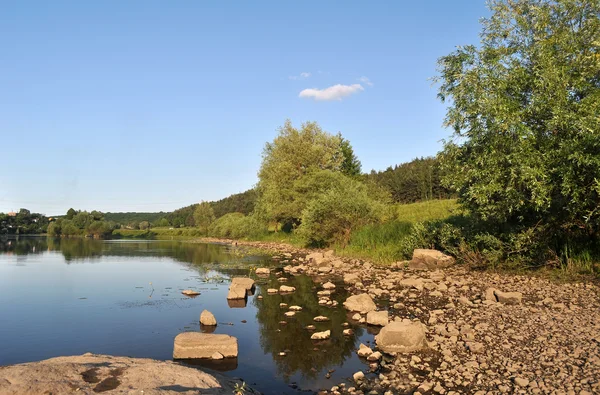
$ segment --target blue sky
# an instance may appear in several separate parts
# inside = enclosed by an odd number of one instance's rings
[[[0,1],[0,147],[0,213],[25,207],[48,215],[64,213],[68,208],[108,211],[166,211],[203,200],[215,200],[247,189],[256,184],[262,149],[288,117],[296,125],[307,120],[316,121],[331,134],[340,131],[351,142],[366,172],[437,153],[449,131],[441,127],[446,108],[436,99],[436,88],[429,79],[436,74],[436,60],[459,45],[479,43],[479,19],[488,14],[483,0],[447,1],[235,1],[59,1]]]

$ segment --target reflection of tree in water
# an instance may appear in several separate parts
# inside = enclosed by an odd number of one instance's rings
[[[12,253],[17,255],[38,254],[44,252],[48,249],[48,245],[45,238],[38,238],[23,237],[19,238],[0,238],[0,252],[5,253]]]
[[[288,382],[290,377],[299,371],[305,379],[315,379],[321,370],[340,365],[351,356],[357,345],[358,337],[362,335],[363,328],[353,327],[355,334],[349,337],[344,336],[342,324],[347,321],[346,311],[341,307],[346,295],[342,290],[337,292],[331,297],[339,302],[339,306],[335,308],[330,308],[318,305],[318,300],[312,279],[307,276],[299,276],[290,279],[289,284],[296,287],[296,292],[285,295],[267,295],[266,288],[279,288],[280,283],[274,278],[269,279],[266,284],[261,286],[258,293],[264,295],[261,301],[254,297],[254,302],[257,306],[257,320],[259,324],[260,342],[264,352],[271,354],[278,367],[278,373]],[[331,337],[328,341],[316,342],[310,339],[312,333],[304,328],[308,325],[315,325],[318,331],[331,330]],[[284,314],[288,309],[279,307],[281,302],[302,307],[301,311],[291,318],[286,318]],[[323,323],[313,323],[313,318],[319,315],[329,317],[330,321]],[[278,357],[279,351],[290,350],[286,357]],[[287,321],[287,325],[279,325],[282,320]]]
[[[232,275],[249,275],[248,263],[254,261],[258,264],[266,264],[266,262],[256,261],[256,257],[241,257],[230,253],[226,246],[213,244],[189,243],[174,241],[136,241],[110,242],[87,238],[37,238],[0,238],[0,252],[21,255],[40,253],[47,251],[57,251],[63,255],[67,263],[74,263],[88,259],[95,259],[103,256],[134,257],[167,257],[186,264],[192,269],[202,273],[208,270],[213,270]]]

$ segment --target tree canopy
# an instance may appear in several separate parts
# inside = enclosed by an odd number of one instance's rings
[[[444,159],[447,184],[458,193],[461,201],[472,213],[504,233],[508,230],[544,237],[557,245],[574,238],[597,238],[600,227],[600,85],[600,1],[548,0],[491,0],[492,17],[484,20],[480,46],[464,46],[439,60],[439,98],[449,103],[445,124],[453,129],[453,138],[445,144]]]
[[[259,210],[269,219],[281,222],[298,222],[304,208],[303,204],[299,204],[295,186],[303,177],[320,170],[341,171],[344,160],[344,155],[342,151],[342,135],[332,135],[322,130],[316,122],[304,122],[299,129],[294,127],[289,120],[279,129],[278,136],[271,142],[266,144],[263,153],[263,158],[259,174],[258,190],[260,195],[259,204]]]

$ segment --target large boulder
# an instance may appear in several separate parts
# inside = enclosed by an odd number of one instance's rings
[[[437,250],[429,249],[415,249],[413,252],[413,256],[411,261],[409,263],[409,268],[418,269],[424,269],[433,270],[441,268],[449,267],[455,263],[455,259],[452,257],[441,252]]]
[[[207,373],[197,368],[187,367],[172,361],[163,361],[141,358],[118,357],[106,355],[89,354],[52,358],[46,360],[9,366],[0,368],[0,393],[4,395],[41,394],[70,394],[74,393],[89,394],[101,393],[114,394],[145,393],[150,394],[181,395],[181,389],[189,389],[195,393],[218,395],[232,395],[236,382],[217,373]]]
[[[420,350],[426,347],[425,329],[422,323],[404,320],[402,321],[394,321],[383,327],[375,339],[378,348],[382,351],[387,353],[391,353],[395,352],[404,353],[412,352]]]
[[[355,295],[349,297],[343,304],[346,309],[352,312],[359,312],[363,314],[376,310],[376,306],[372,298],[367,294],[361,294]]]
[[[218,352],[226,358],[238,357],[238,343],[236,338],[225,334],[211,334],[195,332],[184,332],[176,336],[174,342],[173,359],[210,359],[214,353]]]
[[[366,318],[367,324],[377,326],[384,326],[388,324],[388,311],[369,311]]]
[[[200,316],[200,321],[201,325],[210,326],[216,326],[217,324],[216,318],[214,316],[211,312],[207,310],[203,310]]]

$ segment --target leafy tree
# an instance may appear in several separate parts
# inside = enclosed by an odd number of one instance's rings
[[[377,172],[373,171],[364,177],[368,181],[373,182],[387,189],[391,194],[393,201],[401,203],[410,203],[427,200],[436,199],[443,199],[454,197],[451,191],[442,185],[442,181],[443,173],[440,167],[438,158],[434,157],[416,158],[412,161],[391,167],[389,167],[384,171]]]
[[[362,173],[362,167],[361,163],[356,156],[352,147],[349,140],[342,137],[339,132],[337,136],[340,140],[340,146],[341,152],[343,156],[343,161],[341,165],[341,169],[342,173],[348,176],[353,177],[359,177]]]
[[[258,190],[260,195],[258,203],[261,207],[257,211],[265,215],[267,219],[282,222],[298,222],[304,207],[296,203],[298,196],[293,187],[296,182],[303,177],[316,171],[323,170],[341,171],[342,164],[344,159],[341,149],[341,138],[324,132],[316,122],[304,122],[299,129],[295,128],[288,119],[279,130],[278,136],[271,143],[267,143],[263,152],[263,158],[259,174]]]
[[[139,223],[139,229],[142,230],[148,230],[150,227],[150,223],[147,221],[143,221]]]
[[[445,124],[454,130],[453,139],[446,144],[444,154],[447,184],[458,193],[461,201],[477,218],[486,221],[498,235],[516,234],[511,236],[513,251],[520,253],[533,245],[541,245],[556,250],[564,247],[570,240],[597,243],[600,224],[600,81],[600,2],[596,0],[585,1],[563,0],[491,0],[492,17],[483,21],[481,46],[467,45],[439,60],[439,97],[449,103]],[[542,253],[537,258],[545,259]]]
[[[328,190],[309,202],[302,216],[302,222],[298,230],[299,234],[311,245],[323,246],[338,242],[344,246],[348,244],[352,231],[360,227],[382,221],[386,216],[388,210],[382,202],[374,198],[372,193],[366,185],[356,180],[340,174],[335,184],[331,186]]]
[[[156,226],[161,227],[168,227],[170,225],[168,220],[166,218],[162,218],[157,222]]]
[[[209,227],[215,219],[214,211],[210,203],[203,200],[196,208],[193,215],[195,223],[202,233],[206,233]]]
[[[77,213],[77,211],[72,208],[71,208],[67,211],[66,215],[66,219],[71,220]]]

